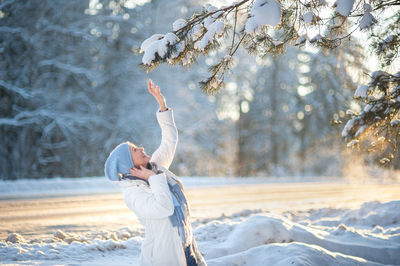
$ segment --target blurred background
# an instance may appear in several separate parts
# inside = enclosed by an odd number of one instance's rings
[[[179,144],[171,170],[180,176],[342,176],[357,163],[341,138],[342,125],[336,122],[343,119],[348,108],[357,108],[352,101],[354,91],[369,69],[362,65],[368,52],[355,41],[351,47],[342,47],[327,54],[311,47],[287,49],[284,55],[276,57],[256,58],[245,51],[238,52],[236,63],[222,91],[215,95],[207,95],[200,90],[198,84],[207,74],[207,67],[214,64],[217,56],[214,52],[203,58],[191,70],[163,65],[149,73],[139,67],[142,56],[138,51],[142,41],[154,34],[171,31],[174,20],[189,16],[196,10],[200,11],[205,1],[127,0],[46,0],[32,1],[1,1],[0,9],[0,179],[63,177],[104,176],[103,167],[106,158],[115,145],[128,140],[143,146],[149,155],[158,147],[161,137],[155,114],[158,104],[147,91],[147,81],[150,77],[160,87],[167,100],[167,105],[174,109],[176,123],[179,131]]]

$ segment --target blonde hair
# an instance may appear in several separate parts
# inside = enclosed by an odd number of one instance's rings
[[[135,144],[129,141],[125,142],[130,146],[135,147],[133,148],[137,148],[139,147]]]

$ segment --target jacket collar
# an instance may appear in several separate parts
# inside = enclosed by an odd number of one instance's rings
[[[145,187],[149,187],[149,185],[143,180],[135,179],[133,180],[128,179],[124,180],[118,181],[118,183],[122,188],[133,187],[131,186]]]

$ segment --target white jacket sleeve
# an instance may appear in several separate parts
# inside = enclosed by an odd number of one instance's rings
[[[161,129],[162,136],[161,143],[159,147],[153,154],[150,160],[151,161],[167,169],[168,169],[173,159],[176,149],[178,141],[178,132],[175,123],[172,108],[162,112],[157,111],[157,119]]]
[[[165,175],[163,174],[156,175],[152,175],[148,180],[151,188],[151,192],[146,191],[139,187],[135,186],[128,187],[124,191],[124,198],[125,202],[129,209],[133,211],[138,217],[148,219],[159,219],[164,218],[170,216],[174,213],[174,206],[172,198]]]

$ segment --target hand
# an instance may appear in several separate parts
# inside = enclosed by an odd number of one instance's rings
[[[151,79],[149,79],[148,84],[148,89],[149,91],[157,101],[159,103],[161,112],[166,110],[166,102],[164,96],[161,94],[160,89],[158,86],[154,86],[154,84]]]
[[[130,169],[130,173],[135,176],[136,176],[145,180],[148,180],[150,176],[155,175],[156,173],[142,166],[140,166],[140,169],[136,168],[132,168]]]

